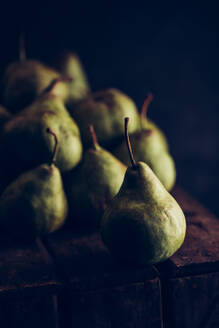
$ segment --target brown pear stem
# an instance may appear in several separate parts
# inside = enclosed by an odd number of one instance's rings
[[[134,170],[136,167],[136,162],[134,158],[131,145],[129,137],[128,130],[129,117],[126,117],[125,120],[125,137],[126,141],[129,154],[131,163]]]
[[[55,144],[51,160],[49,164],[50,166],[55,163],[57,154],[58,144],[58,139],[56,134],[51,128],[47,128],[46,132],[54,136],[55,142]]]
[[[26,53],[25,44],[24,35],[25,34],[21,33],[19,39],[19,58],[20,62],[22,62],[26,60]]]
[[[96,149],[98,145],[98,141],[97,138],[93,125],[89,125],[89,128],[92,140],[93,147]]]
[[[63,82],[71,82],[72,80],[72,78],[68,76],[60,76],[60,77],[53,79],[51,83],[50,83],[48,87],[47,87],[43,90],[42,94],[48,93],[52,91],[58,83]]]
[[[146,119],[148,108],[151,102],[153,101],[154,97],[152,93],[148,93],[148,94],[142,106],[141,113],[141,119],[142,121],[145,117]]]

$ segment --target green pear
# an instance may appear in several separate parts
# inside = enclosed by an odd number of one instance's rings
[[[159,129],[155,128],[154,129],[152,124],[147,124],[150,129],[146,129],[143,125],[141,130],[134,133],[130,136],[132,143],[135,155],[136,161],[142,161],[147,163],[163,184],[168,191],[172,189],[175,183],[176,177],[176,173],[175,164],[173,159],[169,153],[167,146],[164,142],[165,139],[161,137]],[[129,165],[129,154],[128,154],[125,140],[124,140],[112,150],[113,154],[121,160],[124,164]],[[147,97],[143,107],[143,111],[146,102],[148,99]]]
[[[19,111],[28,106],[34,101],[37,96],[41,94],[46,87],[55,79],[56,79],[62,76],[56,70],[45,65],[39,61],[36,60],[26,59],[26,57],[23,38],[21,38],[20,47],[20,60],[13,62],[9,65],[5,71],[2,81],[2,93],[3,103],[6,107],[10,111],[14,113]],[[67,99],[69,93],[67,84],[63,81],[64,82],[57,85],[57,94],[62,96],[63,100]]]
[[[92,145],[85,153],[81,165],[68,176],[68,181],[67,194],[70,206],[70,215],[72,222],[72,224],[86,226],[94,226],[100,224],[100,220],[106,207],[111,199],[116,195],[120,188],[123,181],[126,169],[126,166],[123,164],[109,152],[99,146],[93,126],[90,126],[90,132],[92,136]]]
[[[43,164],[21,175],[5,189],[0,198],[0,227],[2,231],[12,237],[13,239],[23,241],[32,241],[36,236],[51,233],[58,229],[64,224],[68,210],[68,206],[66,196],[64,192],[61,175],[59,170],[54,164],[56,155],[57,143],[57,138],[51,129],[46,130],[55,137],[55,145],[52,157],[49,164]]]
[[[163,147],[163,149],[168,151],[169,149],[169,147],[167,139],[165,135],[161,129],[152,121],[149,118],[148,120],[147,114],[148,108],[154,97],[153,97],[152,93],[149,93],[144,102],[141,112],[141,124],[143,129],[151,130],[156,132],[156,135],[159,142]]]
[[[75,106],[73,110],[70,110],[71,116],[75,118],[81,132],[83,145],[87,145],[91,144],[91,139],[87,127],[90,123],[93,125],[101,145],[107,146],[123,135],[123,124],[121,123],[121,119],[128,115],[133,119],[130,125],[130,132],[133,133],[140,129],[140,120],[135,103],[126,95],[117,89],[105,89],[107,90],[100,91],[90,95]]]
[[[186,231],[186,222],[183,212],[177,202],[168,192],[147,164],[143,162],[135,162],[132,152],[127,130],[128,122],[128,117],[125,121],[126,140],[128,147],[131,160],[132,166],[127,169],[123,183],[118,193],[113,199],[105,211],[101,223],[101,233],[103,241],[113,255],[121,261],[136,265],[154,264],[166,260],[176,252],[182,244],[184,240]]]
[[[135,155],[136,160],[146,162],[157,176],[163,184],[168,191],[172,189],[175,183],[176,177],[176,173],[175,164],[173,159],[169,153],[163,149],[163,145],[160,143],[160,139],[157,134],[157,130],[144,130],[135,133],[130,136],[132,143]],[[121,144],[114,148],[113,154],[121,160],[124,164],[129,165],[129,158],[125,141],[124,140]]]
[[[53,151],[54,143],[54,139],[45,132],[48,125],[57,133],[60,147],[58,148],[57,155],[56,165],[62,172],[69,171],[80,162],[82,155],[82,145],[80,137],[80,132],[77,125],[70,115],[65,107],[61,98],[48,92],[37,98],[31,106],[21,111],[5,124],[2,131],[0,150],[0,154],[2,154],[2,165],[7,168],[8,173],[14,174],[14,178],[19,174],[49,160]]]
[[[57,61],[56,66],[57,69],[62,75],[71,77],[73,79],[72,80],[68,85],[69,92],[68,96],[67,105],[72,106],[77,102],[86,97],[90,92],[90,88],[88,80],[85,71],[79,58],[75,53],[67,52],[63,52],[59,57]]]

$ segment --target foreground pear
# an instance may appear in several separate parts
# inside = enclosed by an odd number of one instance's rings
[[[81,62],[78,56],[74,53],[68,52],[63,52],[58,58],[56,62],[56,67],[59,72],[65,76],[71,77],[72,79],[70,83],[68,83],[68,88],[69,92],[67,101],[67,105],[72,106],[77,102],[81,100],[87,96],[90,92],[90,88],[86,74]]]
[[[5,166],[15,177],[19,174],[49,160],[53,151],[54,143],[54,139],[45,132],[48,125],[57,133],[60,147],[59,146],[57,153],[56,165],[62,172],[70,170],[78,164],[82,156],[82,145],[80,137],[80,132],[77,125],[69,114],[60,97],[54,95],[49,92],[45,92],[33,102],[33,104],[15,115],[5,124],[2,130],[2,135],[0,149],[0,153],[2,156],[2,166]]]
[[[121,120],[126,116],[130,116],[132,120],[130,127],[130,132],[133,133],[140,129],[140,120],[136,105],[135,104],[132,99],[119,90],[111,88],[94,93],[89,96],[77,104],[70,112],[72,116],[76,121],[81,132],[82,141],[84,145],[91,145],[91,140],[89,132],[87,128],[89,124],[93,125],[101,145],[108,146],[123,135],[123,125]]]
[[[1,231],[7,234],[12,238],[17,240],[26,241],[33,240],[36,236],[50,233],[58,229],[64,224],[68,210],[67,200],[63,188],[61,175],[59,170],[54,164],[57,151],[57,138],[54,132],[48,128],[47,133],[52,134],[55,138],[55,143],[54,152],[51,160],[49,164],[43,164],[21,175],[11,184],[5,189],[0,198],[0,227]]]
[[[67,194],[70,206],[70,215],[72,224],[92,226],[98,225],[105,209],[114,196],[118,193],[124,178],[125,172],[127,167],[110,153],[101,147],[99,145],[92,125],[90,127],[90,132],[92,136],[92,146],[85,152],[82,163],[75,171],[74,169],[68,178],[68,183]]]
[[[2,91],[3,105],[11,112],[15,113],[30,105],[34,101],[36,97],[40,95],[43,91],[54,79],[58,78],[62,75],[54,69],[49,67],[45,65],[39,61],[35,60],[27,59],[26,56],[23,44],[23,39],[21,38],[22,41],[20,45],[20,60],[13,62],[9,65],[5,71],[2,82]],[[68,93],[68,89],[67,84],[65,82],[57,84],[57,93],[62,95],[63,99],[67,99]]]
[[[128,119],[126,117],[126,138],[129,150],[132,166],[127,169],[123,183],[119,192],[114,198],[106,210],[102,219],[101,228],[102,240],[115,257],[124,262],[136,265],[140,265],[157,263],[165,260],[171,256],[177,251],[184,241],[186,230],[186,222],[183,212],[178,204],[175,200],[167,191],[148,165],[142,162],[135,162],[132,152],[127,131]]]
[[[167,190],[170,191],[173,187],[175,183],[176,177],[176,173],[175,164],[173,159],[168,150],[168,147],[165,141],[166,139],[162,136],[161,132],[158,127],[153,127],[153,123],[146,124],[147,129],[143,124],[141,130],[136,132],[131,135],[131,140],[134,151],[136,161],[142,161],[148,164],[149,166],[157,176]],[[129,164],[129,154],[128,154],[125,140],[124,140],[112,150],[113,154],[117,157],[124,163],[127,165]],[[149,95],[144,102],[142,112],[144,112]]]

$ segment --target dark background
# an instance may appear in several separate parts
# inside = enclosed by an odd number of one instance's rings
[[[43,5],[30,3],[21,8],[20,2],[17,6],[8,4],[1,12],[0,34],[2,46],[0,56],[0,74],[8,63],[16,58],[18,54],[18,37],[21,30],[25,33],[27,52],[28,56],[41,59],[49,63],[61,50],[68,49],[78,52],[86,68],[91,85],[94,90],[111,86],[121,89],[134,99],[140,107],[148,91],[152,91],[156,97],[149,111],[149,116],[156,121],[165,132],[168,137],[172,153],[176,161],[178,174],[178,181],[182,185],[219,216],[219,176],[218,172],[219,164],[219,96],[218,91],[219,57],[218,39],[219,35],[218,10],[212,7],[169,5],[160,2],[129,5],[124,2],[83,2],[67,4],[61,1],[57,4],[53,2]]]

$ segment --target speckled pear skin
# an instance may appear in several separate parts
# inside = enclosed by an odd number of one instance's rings
[[[173,159],[169,153],[165,150],[162,142],[160,142],[160,137],[159,132],[155,129],[151,130],[143,130],[134,134],[130,135],[130,139],[133,146],[134,151],[134,156],[137,161],[142,161],[147,163],[163,184],[168,191],[172,189],[175,183],[176,177],[176,173],[175,164]],[[112,151],[115,156],[119,158],[122,162],[128,166],[130,162],[129,155],[125,141],[124,141],[119,145]]]
[[[163,186],[148,165],[142,162],[138,162],[136,168],[128,168],[123,183],[119,192],[113,199],[105,211],[101,223],[101,233],[103,241],[113,255],[121,261],[136,265],[154,264],[166,260],[178,250],[184,241],[186,230],[186,223],[184,215],[179,205]]]
[[[9,65],[5,72],[2,83],[3,91],[3,103],[11,112],[15,113],[23,109],[28,106],[34,101],[37,96],[41,94],[44,89],[55,79],[61,76],[56,70],[49,67],[36,60],[25,60],[14,62]],[[56,94],[60,96],[65,100],[68,96],[68,87],[66,83],[60,81],[55,88]]]
[[[74,106],[75,103],[81,100],[87,96],[90,92],[90,86],[85,71],[79,58],[75,53],[68,52],[64,52],[58,58],[56,63],[56,67],[60,73],[64,75],[64,76],[68,76],[72,78],[72,81],[67,84],[69,92],[67,101],[67,105],[70,106]]]
[[[99,226],[101,217],[102,217],[104,211],[111,200],[118,192],[122,184],[127,167],[110,153],[98,145],[94,148],[89,148],[84,155],[83,161],[76,173],[73,170],[72,175],[68,180],[70,182],[67,194],[70,206],[70,216],[72,220],[72,224],[84,226]]]
[[[17,178],[14,182],[7,187],[0,197],[0,227],[2,231],[8,234],[17,240],[24,241],[32,241],[36,236],[51,233],[58,229],[64,224],[68,210],[68,205],[65,193],[64,192],[60,171],[53,165],[42,164],[34,169],[25,173]]]
[[[50,94],[46,94],[37,99],[33,104],[16,115],[4,125],[1,141],[0,153],[4,155],[2,159],[2,163],[8,170],[12,166],[10,171],[15,177],[19,174],[40,164],[50,161],[53,153],[54,145],[54,138],[46,132],[48,126],[52,128],[57,135],[59,142],[56,160],[56,165],[62,172],[70,170],[78,164],[82,156],[82,145],[80,137],[80,132],[76,123],[71,117],[65,107],[62,101],[59,97]]]
[[[70,113],[77,123],[81,132],[82,141],[84,145],[90,145],[91,140],[88,128],[89,123],[93,125],[99,140],[100,145],[105,146],[113,142],[117,138],[123,136],[123,120],[125,116],[131,117],[129,130],[131,134],[140,129],[140,118],[135,103],[127,95],[116,89],[107,89],[95,93],[86,98],[79,103],[74,108],[70,110]]]
[[[141,118],[141,120],[142,128],[148,130],[152,130],[156,132],[157,138],[165,151],[169,151],[169,147],[167,139],[165,135],[161,129],[151,120],[147,118]]]

